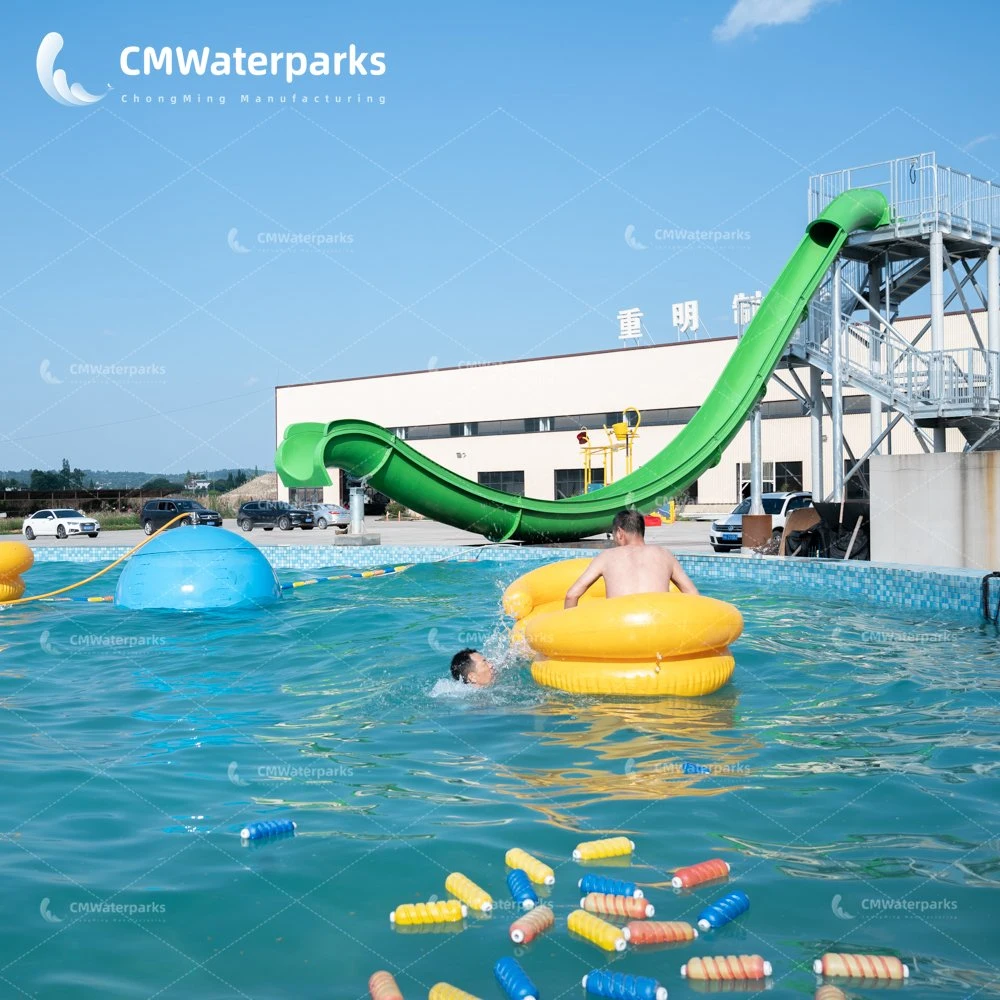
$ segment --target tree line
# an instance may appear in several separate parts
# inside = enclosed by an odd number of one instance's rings
[[[41,470],[32,468],[27,483],[22,479],[0,477],[0,489],[29,489],[37,492],[91,489],[97,489],[94,479],[78,468],[72,467],[68,459],[63,458],[60,469]],[[198,478],[189,471],[182,480],[161,476],[150,478],[140,488],[145,492],[167,493],[183,491],[186,483]],[[211,480],[209,490],[213,492],[226,492],[243,485],[260,472],[255,468],[252,473],[239,469],[235,471],[229,470],[226,476]]]

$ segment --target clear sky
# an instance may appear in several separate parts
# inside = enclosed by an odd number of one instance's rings
[[[992,180],[1000,157],[995,97],[980,83],[1000,14],[989,0],[965,4],[945,58],[937,55],[957,16],[926,0],[719,0],[715,2],[449,2],[426,3],[176,2],[165,4],[26,4],[5,11],[0,79],[5,98],[0,146],[0,336],[4,345],[0,469],[57,466],[64,455],[80,467],[162,471],[273,464],[275,384],[616,347],[618,309],[639,306],[654,341],[672,339],[671,303],[697,297],[708,335],[730,334],[732,293],[766,289],[803,232],[809,174],[935,149],[940,161]],[[361,51],[386,53],[384,75],[324,77],[127,76],[118,62],[126,46],[309,53],[346,51],[351,42]],[[69,108],[46,94],[36,71],[36,51],[49,31],[65,39],[54,66],[100,102]],[[241,104],[239,95],[264,96],[330,96],[331,104]],[[665,236],[669,230],[709,230],[729,235],[713,243]],[[177,97],[178,104],[133,104],[131,95]],[[311,236],[314,243],[269,243],[269,234]],[[201,95],[202,104],[180,104],[184,94]]]

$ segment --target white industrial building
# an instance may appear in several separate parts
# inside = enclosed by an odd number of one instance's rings
[[[738,343],[736,336],[459,367],[385,374],[276,387],[276,443],[289,424],[359,417],[381,424],[433,460],[470,479],[510,492],[549,500],[583,491],[583,461],[577,433],[588,428],[592,442],[605,439],[601,428],[621,419],[624,408],[635,407],[642,413],[634,459],[637,467],[665,447],[679,432],[708,395]],[[815,489],[811,447],[812,422],[806,404],[772,378],[761,410],[765,489]],[[718,466],[706,471],[689,490],[690,500],[698,505],[730,507],[748,493],[750,474],[749,425],[745,425],[726,449]],[[870,398],[847,384],[844,399],[844,439],[855,457],[862,456],[871,442]],[[910,425],[901,422],[879,447],[882,453],[908,454],[922,449]],[[947,347],[975,346],[966,313],[958,312],[944,317]],[[334,485],[323,490],[323,501],[345,502],[343,479],[331,470]],[[894,327],[907,336],[925,325],[927,317],[898,318]],[[832,461],[830,420],[823,422],[825,469]],[[959,430],[947,430],[948,450],[960,450],[965,442]],[[316,494],[281,488],[281,497],[304,500]],[[623,456],[617,456],[615,478],[624,475]]]

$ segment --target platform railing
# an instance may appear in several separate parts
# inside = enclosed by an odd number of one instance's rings
[[[880,190],[889,202],[895,235],[905,235],[940,230],[992,241],[1000,241],[1000,187],[991,181],[936,163],[936,154],[930,152],[811,176],[809,184],[809,220],[814,219],[836,196],[851,188],[872,188]]]

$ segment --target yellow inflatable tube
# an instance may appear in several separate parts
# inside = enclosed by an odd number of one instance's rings
[[[20,574],[30,569],[33,564],[34,558],[32,549],[21,541],[0,542],[0,603],[14,601],[21,597],[25,588],[24,581],[20,578]]]
[[[518,620],[513,637],[525,641],[536,657],[531,669],[534,679],[540,684],[579,694],[662,696],[698,696],[716,691],[728,682],[736,665],[728,647],[742,633],[743,619],[736,607],[712,598],[675,593],[643,594],[607,599],[602,580],[592,588],[575,609],[562,609],[564,594],[590,560],[578,559],[543,566],[517,579],[504,594],[504,611]]]

